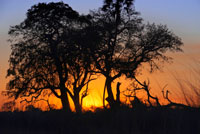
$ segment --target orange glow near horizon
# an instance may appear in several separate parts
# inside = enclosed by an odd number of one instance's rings
[[[197,46],[185,46],[184,49],[185,53],[178,53],[172,54],[170,53],[169,55],[174,58],[174,62],[171,64],[164,64],[162,71],[156,71],[151,74],[148,72],[146,68],[143,68],[142,74],[138,76],[138,79],[142,82],[149,79],[150,81],[151,94],[158,97],[162,104],[166,104],[167,102],[164,98],[163,100],[162,91],[166,84],[168,86],[164,89],[170,91],[169,98],[173,101],[180,103],[186,103],[180,88],[175,79],[173,76],[174,75],[179,78],[177,79],[184,80],[189,80],[195,84],[199,84],[197,80],[200,80],[200,73],[195,73],[190,70],[195,69],[200,72],[200,61],[197,59],[200,59],[200,45],[195,45]],[[103,103],[102,99],[104,86],[105,82],[105,78],[101,75],[98,79],[89,83],[88,96],[86,96],[83,100],[83,110],[91,110],[97,107],[102,107]],[[131,81],[126,79],[122,77],[116,80],[112,83],[113,92],[114,98],[116,95],[116,86],[117,82],[121,82],[120,91],[124,91],[129,86]],[[55,105],[58,110],[62,107],[61,103],[59,99],[55,97],[51,97],[49,100],[50,104],[54,104]],[[42,108],[44,111],[47,105],[44,101],[43,103],[37,103],[36,106]],[[140,92],[138,97],[144,100],[146,96],[145,92]],[[3,97],[1,99],[0,105],[7,101],[7,98]],[[23,110],[24,105],[25,101],[23,104],[20,103],[16,106]],[[74,105],[71,99],[70,101],[70,105],[72,110],[74,111]],[[121,92],[121,98],[120,96],[122,102],[125,102],[125,98]],[[0,82],[6,82],[9,80],[3,79],[1,76],[2,81]],[[190,96],[193,96],[189,90],[188,93],[190,93]],[[82,91],[80,94],[81,95]]]

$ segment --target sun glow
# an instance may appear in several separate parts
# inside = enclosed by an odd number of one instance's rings
[[[88,90],[88,94],[82,101],[82,110],[85,111],[95,111],[96,108],[103,108],[103,93],[105,81],[105,78],[102,76],[101,75],[98,79],[93,81],[89,83]],[[112,84],[112,89],[114,98],[116,98],[116,88],[117,82],[119,82],[121,83],[120,90],[121,94],[120,95],[120,99],[122,103],[131,104],[128,102],[134,98],[128,98],[124,96],[125,92],[124,91],[128,88],[130,89],[131,80],[126,79],[123,77],[115,80]],[[44,99],[49,100],[49,104],[51,105],[53,109],[61,109],[62,107],[61,100],[53,95],[49,98],[46,98]],[[41,101],[36,103],[33,105],[45,111],[50,109],[46,101]],[[146,93],[141,91],[142,92],[138,92],[137,95],[140,99],[144,101],[146,98]],[[74,103],[69,95],[68,96],[71,110],[75,112],[75,108]],[[81,97],[83,92],[85,89],[84,87],[80,93],[80,100],[81,102]],[[20,106],[22,104],[18,105],[21,107],[20,109],[24,111],[25,109],[25,107]],[[145,80],[145,77],[140,77],[141,80]],[[105,101],[105,105],[109,104],[107,102],[107,101]],[[107,93],[106,91],[105,98],[107,97]],[[151,87],[156,87],[153,85],[151,85]]]
[[[174,63],[172,64],[165,64],[165,66],[162,71],[156,71],[153,73],[148,73],[148,71],[142,71],[142,75],[139,75],[138,79],[142,82],[149,79],[150,83],[150,91],[152,95],[158,97],[159,100],[161,104],[167,104],[168,102],[167,100],[163,98],[162,91],[165,86],[165,91],[168,90],[170,91],[169,97],[172,101],[186,104],[182,93],[180,88],[177,84],[172,76],[172,75],[175,71],[174,75],[179,74],[177,78],[187,78],[182,75],[186,76],[191,76],[191,71],[187,69],[193,65],[197,70],[199,70],[198,66],[196,66],[200,64],[196,64],[191,61],[191,58],[187,58],[190,53],[186,55],[182,54],[173,55],[174,59]],[[82,107],[83,111],[94,111],[95,108],[102,108],[103,106],[103,92],[105,81],[105,77],[99,75],[98,79],[89,83],[88,94],[83,100],[82,103]],[[128,99],[124,96],[124,92],[131,83],[133,81],[123,78],[125,77],[121,77],[121,78],[115,80],[112,84],[113,94],[115,98],[116,96],[116,88],[117,82],[121,82],[120,90],[121,94],[120,97],[122,103],[126,103]],[[52,95],[49,99],[49,103],[54,107],[52,108],[61,109],[62,107],[61,103],[60,99],[59,99]],[[48,110],[48,106],[46,102],[42,101],[35,103],[30,103],[37,107],[42,109],[43,110]],[[146,93],[141,91],[141,92],[137,93],[137,96],[144,101],[145,101],[147,96]],[[16,107],[21,110],[25,110],[25,106],[29,104],[21,103],[17,103]],[[75,111],[74,103],[73,102],[70,97],[71,96],[68,96],[70,101],[70,106],[73,111]],[[84,87],[80,93],[80,101],[81,99],[82,92],[85,90]],[[185,62],[188,63],[192,63],[190,64],[184,64]],[[196,81],[192,79],[191,82]],[[192,74],[192,78],[195,76],[193,75]],[[107,106],[107,102],[105,100],[106,104]],[[184,63],[180,62],[183,61]],[[183,59],[184,56],[184,61]],[[194,92],[189,92],[192,93]],[[44,98],[47,99],[49,98]]]

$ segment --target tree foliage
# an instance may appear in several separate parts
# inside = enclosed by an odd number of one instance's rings
[[[96,44],[98,49],[93,54],[93,58],[99,73],[100,73],[106,77],[105,90],[107,87],[108,96],[106,100],[108,101],[111,107],[115,107],[116,101],[114,98],[111,85],[114,80],[124,75],[129,78],[134,78],[137,71],[143,63],[149,63],[152,69],[160,67],[155,61],[167,61],[171,58],[164,55],[168,51],[182,51],[180,48],[182,44],[181,39],[171,32],[167,27],[163,25],[149,24],[143,24],[138,12],[136,12],[133,6],[133,0],[129,1],[123,0],[106,0],[104,5],[101,9],[97,11],[92,13],[94,24],[100,29],[102,29],[98,31],[102,39],[102,43]],[[105,91],[104,94],[105,97]]]
[[[69,110],[68,93],[72,98],[75,96],[72,92],[80,91],[87,82],[88,75],[89,75],[88,71],[90,67],[86,61],[84,55],[82,55],[81,46],[76,42],[76,38],[79,32],[83,27],[87,25],[88,21],[87,16],[81,16],[68,5],[61,2],[56,3],[51,3],[47,4],[43,3],[39,3],[38,5],[34,5],[27,13],[27,18],[19,25],[10,28],[9,35],[13,36],[12,37],[12,51],[9,62],[10,62],[10,67],[9,67],[7,76],[11,77],[8,87],[8,94],[17,98],[23,96],[37,95],[38,98],[43,90],[51,90],[55,96],[61,99],[64,108]],[[75,87],[72,91],[66,86],[70,84]],[[80,86],[76,82],[81,80],[82,80]]]
[[[139,13],[135,11],[133,4],[134,0],[105,0],[103,7],[96,11],[92,11],[89,15],[80,15],[68,5],[62,2],[54,3],[39,3],[28,10],[27,17],[22,23],[11,28],[8,34],[12,36],[11,43],[12,52],[9,60],[10,64],[7,75],[11,79],[8,85],[7,94],[11,97],[19,98],[18,97],[35,95],[35,98],[39,97],[42,91],[46,90],[50,90],[56,97],[60,98],[64,109],[69,110],[69,106],[68,95],[72,98],[77,112],[81,111],[80,99],[80,92],[89,82],[95,79],[92,75],[96,74],[100,74],[106,77],[103,101],[105,100],[105,90],[108,94],[107,100],[111,108],[115,107],[120,105],[119,96],[119,90],[116,99],[114,99],[112,88],[113,81],[122,76],[129,78],[135,78],[137,70],[145,63],[148,63],[152,69],[160,67],[157,63],[161,61],[167,61],[171,58],[164,54],[169,51],[175,52],[181,50],[182,43],[180,38],[173,33],[164,25],[149,24],[144,24],[141,17],[139,17]]]

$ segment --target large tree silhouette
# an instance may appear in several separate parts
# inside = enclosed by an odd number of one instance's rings
[[[106,77],[105,88],[108,94],[107,100],[111,108],[117,106],[117,102],[114,98],[112,88],[112,82],[123,75],[129,78],[134,78],[138,69],[145,63],[149,63],[151,69],[160,67],[159,66],[156,61],[167,61],[171,58],[164,55],[168,51],[181,51],[181,47],[182,43],[179,37],[173,34],[167,27],[162,25],[148,24],[143,24],[142,19],[138,16],[138,12],[135,11],[133,5],[134,0],[105,0],[104,5],[100,10],[92,12],[93,20],[93,24],[97,27],[99,36],[102,36],[102,41],[94,48],[98,49],[92,51],[92,56],[98,69],[97,73],[100,73]],[[104,102],[105,94],[105,89],[104,92],[103,102]]]
[[[10,79],[7,90],[7,95],[16,98],[26,96],[33,96],[37,99],[44,90],[49,90],[57,97],[61,99],[63,109],[70,110],[68,95],[72,98],[77,112],[81,112],[80,95],[81,90],[92,80],[94,80],[93,73],[99,73],[106,77],[103,103],[105,99],[105,90],[108,94],[107,100],[111,108],[119,106],[119,84],[118,89],[117,99],[114,99],[112,88],[112,82],[123,75],[129,78],[135,78],[137,70],[145,63],[148,63],[152,69],[159,67],[158,61],[168,61],[169,57],[164,54],[168,51],[181,51],[181,47],[182,43],[180,39],[165,27],[167,26],[151,24],[143,24],[141,19],[138,15],[133,6],[133,0],[105,0],[103,7],[87,16],[81,16],[69,6],[61,2],[48,4],[42,3],[33,6],[27,13],[27,18],[19,25],[12,27],[9,32],[11,36],[12,47],[12,52],[9,60],[10,64],[7,75]]]
[[[83,27],[87,25],[88,21],[87,16],[81,16],[68,5],[61,2],[56,3],[40,3],[31,7],[27,13],[27,17],[20,25],[12,26],[8,34],[11,35],[12,51],[9,62],[10,62],[10,66],[8,70],[7,76],[11,78],[10,82],[8,84],[7,93],[10,97],[14,97],[16,98],[26,96],[34,96],[35,98],[39,97],[43,90],[49,90],[57,97],[61,99],[62,105],[64,110],[70,110],[68,95],[69,94],[72,98],[76,107],[76,110],[80,111],[79,94],[81,90],[89,81],[89,73],[90,67],[88,59],[86,63],[86,57],[81,53],[83,52],[82,47],[77,43],[79,43],[76,39],[79,32]]]

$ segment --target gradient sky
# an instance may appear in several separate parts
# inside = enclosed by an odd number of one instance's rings
[[[185,43],[184,49],[186,54],[180,54],[174,55],[176,61],[180,63],[185,62],[185,57],[200,57],[200,0],[135,0],[135,6],[136,10],[140,12],[142,17],[143,17],[145,22],[160,24],[166,24],[170,30],[171,30],[177,35],[183,39],[181,40]],[[6,81],[5,77],[6,75],[6,71],[8,68],[8,61],[10,53],[10,45],[7,41],[8,37],[9,38],[7,34],[10,26],[16,25],[23,21],[25,17],[27,11],[31,6],[40,2],[49,2],[53,1],[56,2],[61,0],[0,0],[0,91],[5,90]],[[103,5],[103,0],[64,0],[62,1],[68,4],[74,9],[80,12],[85,14],[89,12],[89,10],[97,9],[99,7]],[[169,68],[175,68],[179,69],[180,65],[176,64],[172,64]]]

